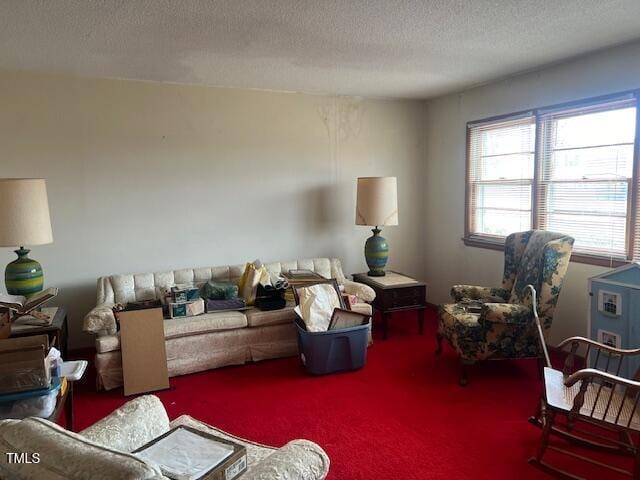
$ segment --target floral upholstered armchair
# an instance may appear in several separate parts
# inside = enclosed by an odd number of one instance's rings
[[[460,285],[452,286],[451,295],[456,303],[441,305],[439,309],[439,322],[437,336],[439,354],[444,337],[460,356],[461,364],[460,385],[467,385],[466,366],[480,360],[522,358],[542,358],[532,308],[530,290],[525,287],[532,284],[538,293],[537,308],[545,335],[547,336],[552,323],[554,311],[568,266],[574,239],[567,235],[541,230],[532,230],[509,235],[505,241],[504,277],[500,288]]]

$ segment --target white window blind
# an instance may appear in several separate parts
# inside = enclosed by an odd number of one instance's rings
[[[628,231],[632,189],[636,110],[635,99],[626,99],[540,115],[541,141],[541,174],[539,187],[538,228],[565,233],[575,237],[574,251],[581,253],[626,259],[628,251]]]
[[[528,115],[500,121],[469,126],[469,144],[468,197],[470,206],[468,220],[471,232],[477,236],[503,237],[512,232],[531,229],[532,189],[534,174],[535,120],[532,115]]]

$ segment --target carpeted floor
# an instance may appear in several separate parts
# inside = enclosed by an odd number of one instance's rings
[[[550,478],[527,464],[527,459],[536,452],[541,432],[526,421],[535,408],[541,387],[534,361],[492,362],[477,366],[471,371],[470,384],[464,389],[457,385],[457,359],[448,347],[439,358],[435,356],[435,315],[431,310],[427,317],[428,325],[423,336],[418,336],[415,318],[412,314],[397,315],[392,321],[389,340],[378,339],[368,351],[367,366],[360,371],[319,377],[306,376],[297,358],[282,359],[194,374],[171,379],[171,390],[158,392],[171,418],[187,414],[240,436],[271,445],[279,446],[294,438],[308,438],[322,446],[331,458],[330,479],[370,480],[375,479],[527,479]],[[127,401],[121,390],[98,392],[88,383],[76,388],[75,409],[76,430],[85,428]],[[620,478],[605,470],[577,462],[552,451],[548,458],[572,471],[593,479]],[[623,466],[630,465],[624,458]]]

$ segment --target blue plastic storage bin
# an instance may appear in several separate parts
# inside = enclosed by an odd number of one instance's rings
[[[34,416],[43,418],[47,418],[52,415],[56,405],[56,401],[61,385],[60,377],[52,377],[51,384],[49,388],[0,395],[0,419],[13,418],[24,418],[30,416]]]
[[[308,373],[315,375],[321,375],[336,372],[360,369],[365,365],[368,340],[369,324],[337,330],[332,330],[321,332],[312,332],[305,330],[297,319],[296,324],[298,332],[298,343],[301,360]]]

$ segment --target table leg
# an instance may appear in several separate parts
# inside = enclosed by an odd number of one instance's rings
[[[417,312],[418,318],[419,334],[423,336],[424,326],[425,308],[419,308]]]
[[[63,324],[59,334],[60,350],[61,351],[63,360],[66,359],[68,360],[68,321],[66,316],[65,316]]]
[[[70,431],[74,431],[73,412],[73,382],[68,382],[68,391],[65,406],[66,429]]]
[[[388,334],[388,324],[391,317],[391,312],[383,312],[382,316],[383,318],[383,339],[387,340]]]

